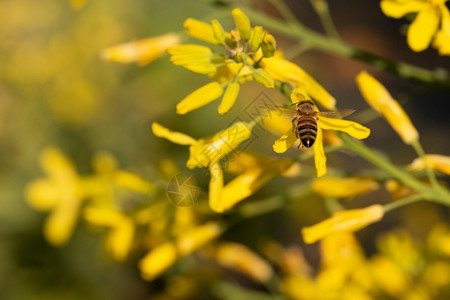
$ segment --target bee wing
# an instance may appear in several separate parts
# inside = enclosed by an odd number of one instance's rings
[[[276,114],[278,116],[280,116],[291,120],[292,119],[297,115],[297,111],[295,109],[291,108],[273,105],[266,105],[265,108],[266,108],[268,112]]]
[[[344,110],[340,110],[333,112],[318,112],[317,115],[322,116],[334,118],[343,118],[355,112],[355,110],[351,109],[342,109]]]

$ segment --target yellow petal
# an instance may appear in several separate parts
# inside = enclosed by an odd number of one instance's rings
[[[68,194],[64,197],[52,211],[45,221],[44,230],[44,235],[49,243],[55,246],[62,246],[68,241],[72,234],[75,228],[78,217],[79,210],[80,204],[80,200]]]
[[[383,217],[384,213],[383,206],[379,205],[374,205],[361,209],[356,209],[341,211],[334,213],[332,217],[310,227],[306,227],[302,229],[302,234],[305,242],[309,244],[317,241],[329,235],[341,232],[353,232],[363,228],[370,224],[378,221]]]
[[[255,81],[259,83],[265,87],[270,88],[274,88],[274,81],[273,79],[268,72],[261,68],[258,68],[254,70],[253,74],[252,74]]]
[[[186,164],[188,168],[192,169],[198,167],[207,167],[219,161],[229,153],[233,151],[243,142],[250,138],[252,131],[252,127],[253,125],[242,122],[236,122],[231,126],[209,138],[201,139],[190,147],[190,156]]]
[[[418,133],[408,116],[396,100],[394,100],[390,94],[382,84],[365,71],[364,71],[356,76],[356,81],[361,92],[366,101],[377,111],[381,113],[392,127],[400,136],[406,144],[411,144],[414,140],[418,139]]]
[[[265,260],[248,248],[240,244],[228,242],[230,243],[221,243],[217,248],[215,258],[220,264],[241,272],[258,282],[264,283],[269,281],[273,275],[273,271],[270,265]]]
[[[367,138],[370,134],[370,129],[352,121],[325,117],[321,116],[317,121],[319,127],[326,130],[335,130],[344,132],[355,138],[359,139],[363,139]]]
[[[167,269],[174,264],[177,258],[177,250],[175,245],[170,242],[166,242],[156,247],[149,252],[145,257],[140,260],[139,265],[143,279],[148,280],[152,280],[157,277],[163,272]]]
[[[336,100],[314,79],[301,68],[293,63],[281,58],[275,57],[261,59],[261,66],[276,80],[285,81],[293,83],[296,87],[300,87],[304,89],[306,93],[319,102],[324,108],[331,110],[335,108]]]
[[[220,213],[224,211],[222,200],[223,178],[223,173],[221,168],[220,163],[216,162],[216,163],[210,165],[210,177],[211,175],[209,186],[209,204],[211,209],[216,212]]]
[[[252,32],[252,34],[250,42],[251,48],[254,53],[256,53],[260,47],[263,40],[263,34],[264,34],[262,26],[255,26]]]
[[[118,167],[118,163],[115,157],[111,154],[107,152],[100,152],[96,153],[92,161],[92,166],[96,173],[103,174],[108,176],[112,174],[116,171]]]
[[[440,55],[450,55],[450,13],[445,4],[443,4],[439,7],[441,7],[442,17],[441,24],[441,28],[436,35],[434,40],[433,43],[433,47],[437,49],[438,49]]]
[[[265,31],[263,38],[262,45],[261,43],[261,48],[263,55],[263,56],[267,58],[272,57],[275,55],[276,47],[276,41],[274,37],[270,34],[266,32]]]
[[[217,44],[219,41],[215,38],[213,30],[211,25],[201,21],[191,18],[187,18],[183,25],[187,31],[188,34],[193,37],[213,44]]]
[[[73,165],[71,161],[62,153],[60,149],[51,147],[43,149],[40,155],[40,162],[42,167],[47,174],[56,178],[60,178],[62,177],[67,178],[71,178],[75,176],[75,170]]]
[[[176,108],[178,114],[185,114],[189,112],[205,105],[215,100],[221,96],[224,92],[222,87],[219,83],[215,82],[211,82],[196,90],[186,97],[178,104]]]
[[[430,4],[423,0],[410,0],[406,1],[392,0],[383,0],[380,4],[382,10],[385,15],[395,18],[400,18],[409,13],[417,12],[427,8]]]
[[[408,30],[407,37],[407,41],[409,46],[412,50],[417,52],[425,50],[429,46],[432,39],[435,33],[438,28],[440,20],[440,13],[436,6],[430,6],[425,9],[419,12],[413,22],[410,26]]]
[[[107,237],[106,244],[106,248],[107,250],[115,261],[122,261],[126,258],[130,251],[133,242],[134,236],[134,223],[128,218],[124,217],[120,219],[120,222],[116,223]]]
[[[294,133],[290,129],[289,131],[273,143],[273,150],[277,153],[283,153],[293,146],[296,141],[298,140]]]
[[[135,174],[129,172],[121,171],[117,171],[114,177],[114,181],[117,185],[139,193],[144,194],[148,194],[155,190],[155,188],[152,183]]]
[[[399,266],[387,257],[380,256],[376,256],[371,259],[369,264],[371,272],[376,284],[389,295],[394,298],[400,298],[404,293],[409,286],[408,279],[406,275]]]
[[[105,60],[122,63],[127,63],[136,62],[140,64],[146,64],[164,55],[167,48],[180,43],[180,39],[177,33],[169,33],[164,35],[135,41],[134,42],[126,43],[104,49],[101,53],[101,57]]]
[[[232,10],[232,15],[236,24],[237,28],[238,29],[241,36],[244,40],[249,40],[251,36],[251,27],[250,22],[248,18],[243,12],[243,11],[237,8]]]
[[[162,126],[156,122],[152,122],[152,130],[154,134],[158,137],[165,138],[174,143],[182,145],[191,145],[196,143],[197,141],[191,137],[182,133],[178,132],[171,131],[168,129]]]
[[[277,160],[267,161],[261,163],[258,167],[249,168],[241,174],[224,186],[222,193],[222,201],[224,209],[227,210],[231,208],[244,199],[252,195],[274,177],[286,171],[293,163],[289,160]]]
[[[312,184],[313,191],[323,197],[330,197],[345,198],[357,196],[377,189],[379,185],[377,182],[372,179],[368,178],[353,177],[343,178],[338,178],[328,177],[314,180]]]
[[[323,147],[323,133],[322,129],[319,126],[317,129],[317,133],[315,142],[313,146],[314,154],[315,165],[317,174],[317,177],[320,177],[324,176],[327,172],[326,162],[326,158]]]
[[[212,21],[211,19],[211,24],[213,32],[214,35],[218,43],[222,44],[225,40],[225,33],[223,28],[219,21],[215,19],[213,19]]]
[[[448,175],[450,175],[450,157],[436,154],[427,154],[429,155],[425,155],[425,159],[421,158],[416,158],[408,167],[409,170],[416,171],[424,170],[426,167],[427,162],[431,168]]]
[[[25,194],[27,199],[28,203],[36,209],[44,211],[47,211],[51,209],[57,204],[61,194],[57,187],[55,189],[55,182],[45,179],[37,179],[27,185]]]
[[[197,227],[196,227],[180,236],[176,243],[179,254],[183,256],[188,255],[206,244],[218,236],[219,236],[222,231],[221,227],[218,223],[214,222],[209,222],[205,224]]]
[[[228,84],[228,86],[225,92],[221,102],[218,108],[218,113],[222,115],[226,114],[231,108],[234,104],[239,93],[240,88],[240,84],[232,82],[233,83]]]

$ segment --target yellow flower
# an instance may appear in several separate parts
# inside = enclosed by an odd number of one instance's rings
[[[185,232],[177,239],[176,244],[179,254],[183,256],[188,255],[220,235],[223,230],[222,226],[218,223],[214,222],[210,222],[203,225],[195,227],[189,231]]]
[[[106,209],[94,207],[87,207],[84,212],[84,218],[92,225],[103,227],[107,227],[109,230],[106,240],[106,248],[114,260],[121,261],[125,259],[129,252],[133,241],[134,233],[134,222],[128,217],[119,211],[110,209]]]
[[[193,92],[182,100],[176,107],[178,114],[185,114],[189,112],[205,105],[215,100],[221,96],[224,91],[222,87],[219,83],[215,82],[211,82]]]
[[[412,23],[409,27],[407,35],[407,41],[410,48],[417,52],[425,50],[430,44],[438,29],[442,19],[447,15],[448,19],[448,10],[444,3],[448,0],[416,0],[412,1],[398,0],[383,0],[380,4],[385,15],[396,18],[400,18],[409,13],[417,13],[417,15]]]
[[[370,134],[370,129],[367,128],[355,122],[346,120],[329,118],[321,116],[317,118],[317,133],[315,141],[313,145],[315,164],[318,178],[325,175],[327,171],[326,164],[326,158],[323,147],[323,130],[335,130],[344,132],[357,139],[366,139]],[[288,129],[290,130],[273,144],[274,151],[278,153],[283,153],[293,145],[297,139],[292,129]],[[296,89],[291,93],[291,98],[293,101],[302,95],[300,89]]]
[[[184,134],[177,132],[173,132],[155,122],[152,125],[152,129],[154,134],[159,137],[165,138],[175,143],[183,145],[190,145],[190,156],[186,164],[189,169],[192,169],[200,167],[208,167],[218,162],[228,154],[237,148],[241,143],[250,138],[254,124],[237,121],[229,127],[208,138],[204,138],[197,140]]]
[[[368,178],[354,177],[342,178],[328,177],[314,180],[312,184],[313,191],[323,197],[349,198],[364,194],[371,191],[378,189],[378,183],[372,179]]]
[[[261,62],[262,68],[268,72],[275,80],[292,83],[295,87],[301,88],[310,96],[325,108],[330,110],[335,108],[336,101],[334,97],[329,94],[320,84],[302,69],[295,64],[282,58],[276,57],[271,57],[269,58],[263,58]]]
[[[152,125],[153,132],[156,136],[165,138],[175,143],[183,145],[190,145],[190,155],[186,164],[188,168],[192,169],[200,167],[209,167],[211,177],[209,187],[209,201],[211,209],[217,212],[221,212],[226,208],[222,202],[223,174],[219,161],[238,147],[243,142],[248,139],[251,135],[253,123],[236,122],[233,125],[209,138],[205,138],[196,140],[189,136],[178,132],[173,132],[155,122]]]
[[[201,21],[191,18],[187,18],[189,19],[186,19],[183,25],[185,28],[188,34],[193,37],[213,44],[218,44],[219,42],[215,37],[213,29],[211,25]]]
[[[371,259],[369,264],[371,271],[373,277],[377,285],[390,296],[398,299],[405,292],[408,287],[408,281],[409,279],[399,266],[393,262],[389,258],[382,256],[376,256]]]
[[[102,58],[109,61],[124,63],[136,62],[141,65],[144,65],[164,55],[167,48],[180,43],[180,37],[175,33],[169,33],[164,35],[139,40],[132,42],[121,44],[104,49],[101,53]]]
[[[216,72],[216,65],[212,61],[214,57],[214,54],[211,48],[199,45],[191,44],[187,44],[183,45],[179,45],[173,46],[168,48],[167,51],[171,56],[170,60],[174,65],[181,66],[193,72],[201,74],[210,74]]]
[[[442,10],[442,19],[441,28],[437,33],[434,40],[433,41],[433,47],[437,49],[438,49],[440,55],[450,55],[450,13],[449,11],[444,4],[441,4]]]
[[[232,15],[236,24],[237,28],[239,31],[241,37],[245,40],[249,40],[251,35],[251,27],[250,22],[247,16],[239,9],[237,8],[232,10]]]
[[[139,261],[139,267],[141,271],[141,276],[146,280],[152,280],[157,277],[167,269],[172,266],[175,262],[178,256],[176,247],[174,243],[170,242],[166,242],[154,248]]]
[[[222,170],[219,165],[215,165],[210,168],[212,179],[210,185],[210,205],[213,210],[217,212],[222,212],[230,209],[235,205],[244,199],[252,195],[274,177],[285,173],[293,166],[293,162],[288,159],[274,159],[267,157],[253,155],[245,152],[232,157],[227,172],[239,175],[233,179],[224,186]]]
[[[356,81],[361,92],[366,101],[377,111],[382,114],[391,126],[400,136],[406,144],[410,144],[417,140],[419,136],[417,131],[408,116],[397,101],[393,98],[383,85],[365,71],[364,71],[356,76]]]
[[[41,152],[40,161],[42,167],[47,175],[47,178],[38,179],[30,183],[26,189],[26,197],[30,205],[39,210],[51,211],[45,222],[44,229],[44,235],[48,242],[55,246],[60,246],[66,243],[73,233],[79,213],[81,204],[83,200],[83,194],[79,178],[73,165],[58,148],[46,148]]]
[[[310,227],[306,227],[302,229],[302,234],[305,241],[307,244],[313,243],[329,235],[341,232],[353,232],[363,228],[370,224],[378,221],[383,217],[384,213],[383,207],[380,205],[374,205],[361,209],[355,209],[337,212],[332,215],[332,217]]]
[[[258,255],[243,245],[229,242],[230,243],[222,243],[217,246],[215,257],[220,264],[241,272],[258,282],[265,283],[271,279],[273,275],[273,271],[270,265]]]
[[[426,167],[427,162],[429,166],[429,167],[445,174],[450,175],[450,157],[448,156],[441,155],[435,154],[429,154],[422,158],[416,158],[408,167],[409,170],[416,171],[424,170]]]

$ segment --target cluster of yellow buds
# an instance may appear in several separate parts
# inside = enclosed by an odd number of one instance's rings
[[[173,64],[181,66],[193,72],[210,76],[214,81],[197,90],[179,103],[177,107],[177,113],[184,114],[215,100],[223,95],[221,103],[218,108],[219,114],[224,114],[228,112],[235,102],[242,82],[253,80],[266,87],[274,88],[274,81],[270,74],[260,65],[262,59],[275,56],[276,44],[274,37],[260,26],[251,27],[248,17],[239,9],[233,9],[232,14],[237,28],[226,33],[218,20],[214,19],[210,24],[190,18],[185,21],[184,25],[189,35],[197,39],[222,47],[222,53],[215,52],[211,47],[194,44],[177,45],[169,47],[167,51],[171,56],[170,60]]]

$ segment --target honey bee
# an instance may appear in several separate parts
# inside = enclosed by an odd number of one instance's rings
[[[315,142],[317,134],[317,121],[320,115],[321,116],[336,118],[341,118],[349,115],[354,112],[354,110],[348,109],[340,110],[333,112],[329,111],[323,112],[318,112],[312,100],[305,99],[295,104],[296,108],[277,107],[274,109],[282,112],[284,116],[292,118],[293,131],[300,142],[297,148],[302,147],[310,148]]]

